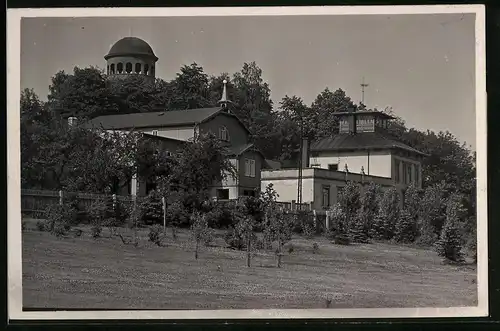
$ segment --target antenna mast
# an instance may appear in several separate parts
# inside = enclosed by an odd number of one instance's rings
[[[360,83],[362,95],[362,104],[364,104],[365,91],[365,87],[367,87],[370,85],[365,83],[365,79],[363,75],[362,81],[361,85]]]

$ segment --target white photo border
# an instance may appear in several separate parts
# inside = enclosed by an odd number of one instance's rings
[[[7,222],[8,266],[8,315],[10,320],[82,320],[86,319],[99,320],[131,320],[144,319],[169,320],[220,319],[224,320],[239,319],[286,319],[367,318],[372,319],[391,318],[460,317],[488,317],[488,247],[487,224],[488,217],[487,182],[487,123],[486,100],[485,5],[422,5],[420,6],[322,6],[300,7],[230,7],[172,8],[69,8],[37,9],[7,9],[7,132],[8,136],[7,157],[8,218]],[[329,309],[302,309],[223,310],[93,311],[22,311],[22,253],[20,167],[20,41],[21,19],[25,17],[149,17],[190,16],[276,16],[309,15],[387,15],[410,14],[452,14],[456,13],[474,13],[476,18],[475,28],[476,98],[477,201],[477,271],[478,307],[432,308]]]

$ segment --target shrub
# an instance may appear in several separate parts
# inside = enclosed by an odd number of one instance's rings
[[[229,229],[225,234],[224,239],[229,248],[235,249],[238,250],[243,250],[245,247],[245,243],[241,235],[233,228],[234,229]]]
[[[158,192],[154,190],[149,193],[149,195],[144,198],[140,203],[140,207],[143,211],[142,218],[142,223],[147,225],[162,224],[163,222],[163,209],[162,198]]]
[[[439,239],[436,244],[436,248],[438,255],[450,261],[457,262],[463,262],[464,258],[462,250],[462,242],[461,231],[459,225],[463,210],[462,209],[463,207],[460,201],[460,197],[457,195],[452,195],[447,202],[446,211],[446,220]]]
[[[379,202],[379,207],[377,215],[374,220],[372,227],[372,237],[378,239],[390,240],[394,237],[396,228],[396,223],[398,222],[400,215],[400,197],[398,192],[394,186],[385,190]]]
[[[415,239],[417,235],[417,229],[415,220],[414,216],[410,214],[410,213],[407,209],[403,209],[400,215],[400,217],[396,225],[395,235],[394,239],[400,243],[412,243]]]
[[[334,236],[337,234],[343,234],[347,233],[348,228],[347,224],[346,214],[338,202],[336,205],[332,206],[328,212],[329,222],[329,229],[326,230],[327,236]]]
[[[337,235],[334,240],[334,243],[340,245],[350,245],[351,242],[348,236],[346,235]]]
[[[56,236],[60,236],[64,234],[75,224],[76,220],[76,210],[69,205],[65,204],[61,205],[57,204],[48,206],[46,210],[47,218],[47,231],[49,231]]]
[[[95,239],[100,237],[102,232],[102,227],[100,225],[96,224],[91,227],[91,237]]]
[[[353,241],[361,243],[368,243],[367,226],[368,221],[367,218],[368,216],[365,214],[362,208],[360,208],[349,230],[349,236],[352,240]]]
[[[440,183],[427,187],[423,195],[421,202],[420,216],[418,225],[419,235],[418,242],[420,245],[429,246],[434,244],[439,238],[440,232],[446,219],[446,204],[445,197],[446,191],[443,183]]]
[[[346,228],[350,228],[352,223],[355,221],[358,211],[361,206],[360,193],[360,189],[358,184],[351,181],[349,181],[345,187],[340,192],[338,201],[340,207],[345,214],[346,220]]]
[[[36,223],[36,229],[41,232],[48,231],[48,228],[47,223],[41,220],[38,220]]]
[[[315,254],[319,253],[319,247],[318,243],[313,243],[312,247],[313,251],[312,250],[313,254]]]
[[[379,202],[382,191],[379,185],[371,182],[366,186],[365,186],[360,199],[360,208],[358,212],[356,220],[358,229],[363,232],[364,241],[371,236],[373,226],[373,222],[377,214],[379,206]]]
[[[148,235],[150,241],[155,244],[159,246],[162,246],[163,234],[163,227],[157,224],[151,227]]]
[[[293,244],[289,244],[288,247],[288,253],[291,254],[294,252],[294,248]]]

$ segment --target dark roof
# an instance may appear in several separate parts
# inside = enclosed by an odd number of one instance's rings
[[[311,143],[310,150],[314,152],[323,151],[359,150],[391,149],[400,149],[421,155],[426,155],[426,154],[411,147],[405,144],[375,132],[363,132],[365,133],[351,134],[339,134],[333,137],[327,137]]]
[[[249,143],[247,144],[246,144],[238,146],[233,146],[229,147],[229,150],[232,156],[233,155],[238,156],[251,149],[254,148],[254,144],[250,143]]]
[[[222,112],[221,108],[217,107],[212,108],[202,108],[198,109],[156,112],[132,113],[128,114],[112,115],[99,116],[89,121],[87,125],[89,127],[101,127],[105,129],[126,129],[137,128],[160,127],[191,126],[204,122]],[[230,114],[226,115],[237,117]]]
[[[336,112],[332,113],[333,115],[338,116],[343,116],[362,115],[374,115],[377,117],[387,119],[395,119],[395,117],[383,112],[371,110],[365,110],[363,111],[343,112]]]
[[[111,48],[109,52],[105,57],[106,60],[112,57],[121,56],[135,55],[151,57],[155,59],[155,61],[158,60],[153,51],[151,47],[148,43],[141,39],[136,37],[125,37],[116,42]]]

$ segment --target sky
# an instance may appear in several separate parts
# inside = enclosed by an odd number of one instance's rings
[[[133,36],[146,40],[159,58],[156,67],[156,76],[166,80],[173,79],[181,66],[195,62],[203,67],[207,74],[216,75],[225,72],[233,73],[241,70],[243,63],[255,61],[263,71],[263,79],[269,83],[275,108],[285,95],[298,95],[309,105],[327,86],[331,91],[341,88],[357,103],[361,100],[361,84],[363,77],[368,85],[365,90],[365,105],[381,109],[390,106],[397,116],[402,117],[408,126],[422,130],[449,131],[475,150],[475,14],[430,14],[398,15],[255,16],[122,18],[99,17],[87,18],[23,18],[21,24],[21,88],[33,88],[42,100],[46,100],[51,77],[61,69],[71,73],[75,66],[82,67],[95,66],[106,68],[104,56],[115,42],[124,37]]]

